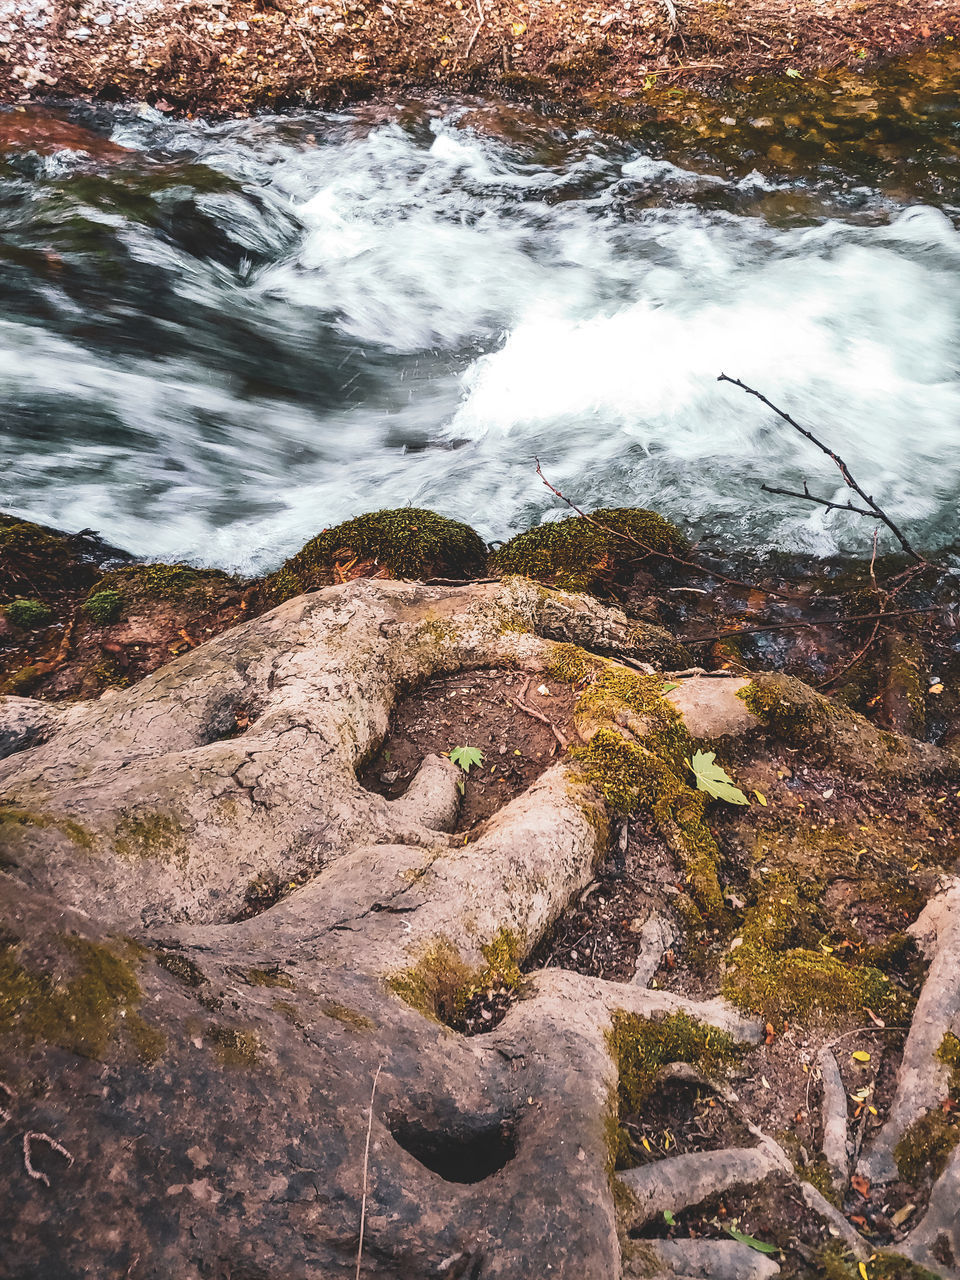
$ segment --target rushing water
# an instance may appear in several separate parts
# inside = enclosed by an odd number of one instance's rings
[[[344,112],[205,124],[172,120],[144,107],[61,124],[15,113],[0,116],[0,507],[68,528],[92,527],[134,552],[249,569],[274,563],[323,526],[371,507],[416,503],[472,521],[488,538],[502,537],[548,512],[553,501],[534,475],[537,455],[552,481],[586,504],[649,505],[733,546],[746,541],[827,552],[865,535],[845,518],[763,495],[760,481],[796,488],[807,475],[829,496],[839,483],[825,460],[742,393],[715,380],[721,370],[746,380],[826,434],[882,502],[929,546],[955,539],[960,474],[960,58],[922,59],[879,77],[790,86],[791,99],[683,106],[683,113],[613,133],[492,103],[391,103]]]

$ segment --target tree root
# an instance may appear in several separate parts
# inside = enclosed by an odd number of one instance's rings
[[[849,1178],[849,1158],[847,1150],[847,1131],[848,1117],[847,1096],[835,1057],[825,1046],[820,1052],[818,1060],[822,1084],[822,1134],[821,1149],[829,1167],[834,1186],[840,1193],[845,1189]]]
[[[897,1079],[897,1088],[884,1124],[859,1161],[858,1173],[874,1182],[887,1182],[897,1177],[895,1149],[909,1127],[941,1102],[949,1091],[950,1067],[936,1056],[947,1033],[960,1031],[960,984],[957,979],[957,958],[960,953],[960,882],[952,881],[944,891],[929,902],[911,930],[932,962],[914,1012]]]

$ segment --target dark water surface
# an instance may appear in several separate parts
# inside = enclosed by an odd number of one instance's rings
[[[584,503],[647,504],[731,545],[781,545],[820,554],[863,543],[870,530],[759,492],[760,480],[793,488],[807,475],[833,496],[838,480],[821,457],[738,391],[715,382],[721,369],[752,383],[828,435],[879,499],[928,547],[956,538],[960,476],[960,53],[927,54],[877,74],[798,82],[717,104],[665,97],[671,117],[612,131],[490,102],[389,102],[345,112],[210,123],[173,121],[146,107],[78,117],[0,114],[0,507],[67,528],[90,526],[134,552],[248,569],[273,564],[323,526],[371,507],[417,503],[469,520],[491,539],[536,520],[551,504],[533,472],[537,454],[550,478]]]

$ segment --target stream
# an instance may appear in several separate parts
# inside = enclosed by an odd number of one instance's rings
[[[865,488],[928,549],[956,539],[960,469],[960,52],[918,56],[870,76],[848,73],[713,102],[663,93],[647,122],[607,125],[489,101],[393,100],[345,110],[216,122],[177,120],[150,107],[0,112],[0,508],[67,529],[93,528],[132,553],[248,571],[271,568],[321,528],[365,510],[412,503],[469,521],[488,539],[501,539],[560,508],[534,468],[582,505],[648,505],[724,547],[785,548],[816,556],[868,546],[870,527],[854,517],[762,493],[762,482],[846,501],[836,468],[759,404],[716,378],[723,371],[758,388],[842,452]]]

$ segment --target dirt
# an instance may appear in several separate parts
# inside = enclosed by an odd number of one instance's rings
[[[957,0],[879,0],[874,4],[856,0],[752,0],[739,4],[701,0],[677,5],[676,24],[662,0],[570,0],[545,6],[537,0],[351,0],[302,6],[285,0],[107,0],[8,0],[0,6],[0,103],[78,99],[147,101],[160,109],[222,114],[301,104],[335,105],[386,91],[424,87],[459,93],[492,90],[507,97],[562,100],[571,107],[597,107],[612,114],[642,107],[644,95],[668,87],[716,84],[734,79],[794,75],[842,65],[858,66],[954,35],[960,22]]]
[[[446,754],[458,747],[476,748],[483,756],[482,763],[463,768],[463,797],[457,830],[468,832],[526,789],[561,753],[560,741],[551,724],[567,742],[576,737],[571,722],[575,698],[570,687],[548,678],[532,679],[520,671],[494,669],[473,671],[435,680],[405,697],[393,712],[388,733],[377,756],[367,764],[359,776],[364,785],[392,800],[403,793],[426,754]]]

